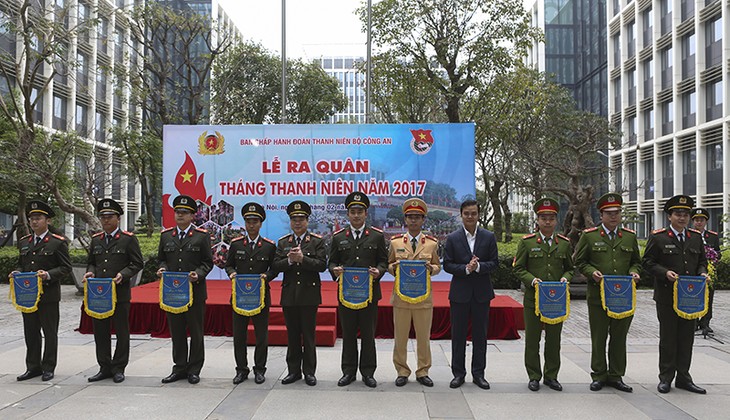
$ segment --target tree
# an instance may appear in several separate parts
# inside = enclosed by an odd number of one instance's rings
[[[300,124],[307,124],[324,122],[338,111],[345,109],[348,103],[342,92],[336,79],[326,74],[319,64],[315,62],[307,63],[300,60],[288,61],[289,73],[290,77],[287,85],[288,94],[287,103],[287,121]]]

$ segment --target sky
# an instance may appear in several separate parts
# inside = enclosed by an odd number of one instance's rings
[[[361,2],[365,5],[365,0],[287,0],[286,5],[286,17],[287,57],[312,59],[327,55],[366,56],[366,35],[360,31],[362,26],[354,12]],[[281,20],[282,0],[217,0],[220,4],[238,26],[245,40],[258,42],[271,51],[281,53]]]

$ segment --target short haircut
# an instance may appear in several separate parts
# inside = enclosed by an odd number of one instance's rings
[[[481,212],[480,206],[478,202],[476,200],[472,199],[468,199],[461,203],[460,210],[460,214],[464,212],[462,211],[467,207],[476,205],[479,213]]]

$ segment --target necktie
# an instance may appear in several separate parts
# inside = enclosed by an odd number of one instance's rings
[[[610,233],[609,231],[609,238],[612,242],[615,238],[615,232],[611,231]]]
[[[298,237],[296,239],[296,246],[299,247],[301,243],[301,239],[302,238]]]
[[[37,236],[36,235],[35,242],[36,247],[41,241],[41,237]]]
[[[357,240],[358,240],[360,235],[360,231],[359,230],[355,230],[354,233],[354,239]]]
[[[549,237],[545,239],[545,242],[548,244],[549,248],[552,244],[552,237]]]
[[[252,252],[255,248],[256,241],[255,243],[255,241],[251,241],[250,244],[250,245]]]
[[[412,248],[413,252],[415,252],[417,247],[417,242],[416,238],[412,238],[411,240]]]
[[[105,233],[105,239],[107,246],[110,242],[111,240],[111,235],[107,233],[106,235]]]
[[[179,238],[182,240],[186,235],[186,231],[180,230],[179,231]]]
[[[684,243],[684,234],[679,232],[678,237],[680,243]]]

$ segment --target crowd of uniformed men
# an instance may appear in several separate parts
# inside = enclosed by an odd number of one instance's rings
[[[547,325],[535,313],[535,284],[545,281],[570,282],[575,271],[588,277],[587,300],[592,345],[590,390],[597,391],[607,385],[628,393],[633,389],[622,380],[626,372],[626,339],[633,317],[610,318],[600,302],[600,285],[604,275],[630,276],[637,282],[642,268],[654,278],[654,297],[660,328],[658,392],[669,393],[673,379],[675,387],[702,394],[706,391],[695,384],[689,373],[696,321],[680,318],[672,308],[672,285],[680,275],[708,276],[705,245],[719,251],[718,234],[705,229],[709,215],[705,209],[694,208],[692,198],[682,195],[671,197],[664,207],[669,227],[652,231],[642,260],[635,232],[621,225],[622,197],[609,192],[597,201],[601,223],[584,231],[573,252],[569,238],[556,233],[558,201],[543,197],[533,205],[537,218],[537,232],[522,237],[515,256],[514,269],[526,288],[524,296],[525,339],[524,361],[530,390],[538,391],[541,383],[558,392],[563,388],[558,380],[562,322]],[[368,224],[369,198],[357,191],[344,200],[350,225],[334,233],[328,251],[322,238],[307,229],[311,207],[299,199],[288,204],[291,232],[275,242],[259,234],[267,213],[259,203],[247,203],[240,209],[245,222],[245,235],[232,240],[225,269],[233,281],[237,274],[258,274],[266,284],[265,309],[249,317],[233,312],[235,371],[234,384],[242,383],[250,374],[247,355],[247,326],[252,322],[256,338],[253,368],[256,384],[265,382],[268,342],[269,282],[283,272],[281,300],[288,336],[286,385],[304,379],[309,386],[317,385],[315,334],[317,309],[321,302],[320,273],[328,269],[336,281],[347,267],[366,267],[373,280],[371,302],[356,310],[339,304],[338,314],[342,330],[341,387],[356,381],[358,372],[367,387],[377,387],[375,333],[381,279],[386,271],[394,275],[401,260],[422,260],[432,276],[442,270],[437,239],[421,230],[429,208],[420,198],[408,198],[402,206],[407,232],[386,239],[382,231]],[[489,305],[494,296],[490,274],[498,265],[497,245],[493,233],[477,225],[481,210],[476,200],[466,200],[459,209],[463,225],[448,236],[443,248],[443,269],[452,275],[450,289],[452,340],[452,388],[463,386],[467,372],[464,364],[468,326],[471,322],[473,353],[470,372],[474,384],[483,389],[491,388],[485,376]],[[158,254],[158,277],[166,270],[187,273],[192,286],[192,305],[183,313],[167,313],[172,342],[173,367],[163,384],[185,379],[192,384],[198,383],[204,362],[204,322],[207,276],[213,265],[209,234],[192,224],[198,203],[189,196],[174,198],[175,226],[161,232]],[[39,376],[45,381],[52,380],[57,362],[60,279],[71,272],[67,238],[50,231],[54,210],[46,203],[36,200],[27,203],[26,213],[33,233],[19,240],[19,261],[16,272],[37,272],[44,286],[36,312],[22,314],[26,346],[26,372],[17,377],[18,382]],[[115,383],[123,382],[130,351],[129,331],[130,281],[144,266],[137,237],[118,228],[123,209],[113,199],[102,199],[97,206],[102,231],[92,237],[85,277],[112,278],[117,285],[117,305],[112,317],[93,321],[99,373],[87,378],[89,382],[112,378]],[[397,374],[395,385],[406,386],[412,371],[407,362],[407,343],[411,325],[415,328],[417,363],[414,377],[422,386],[434,386],[428,372],[431,366],[430,335],[433,310],[432,296],[418,303],[409,302],[392,293],[394,327],[393,363]],[[544,329],[544,363],[541,368],[540,344]],[[112,324],[116,333],[116,347],[112,355],[111,339]],[[711,312],[700,323],[707,331]],[[697,230],[687,227],[691,218]]]

